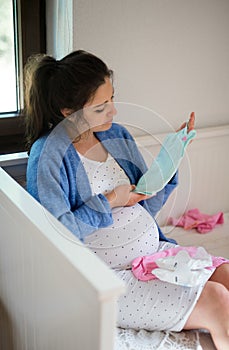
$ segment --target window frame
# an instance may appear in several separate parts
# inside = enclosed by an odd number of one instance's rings
[[[18,70],[17,77],[19,89],[19,96],[21,107],[23,106],[22,100],[23,98],[23,68],[29,56],[36,53],[46,53],[46,0],[14,0],[17,12],[17,19],[16,21],[18,38],[17,39],[17,47],[19,55]],[[25,150],[25,143],[24,139],[25,127],[23,121],[24,119],[22,107],[21,110],[16,113],[3,113],[0,117],[0,154],[19,152]]]

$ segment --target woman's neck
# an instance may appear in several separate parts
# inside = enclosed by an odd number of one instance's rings
[[[96,137],[93,132],[88,132],[87,135],[82,135],[81,139],[77,142],[73,142],[73,144],[75,148],[79,153],[92,160],[103,162],[106,161],[108,154],[107,150],[106,150],[102,144]]]

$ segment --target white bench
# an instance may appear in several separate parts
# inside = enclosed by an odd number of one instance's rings
[[[6,350],[16,349],[21,350],[53,350],[73,349],[96,350],[105,350],[112,349],[115,335],[116,309],[116,301],[118,297],[124,290],[124,284],[96,255],[83,245],[58,221],[37,202],[0,167],[0,182],[1,186],[0,199],[0,221],[1,225],[0,238],[0,296],[1,310],[0,320],[2,325],[0,337],[0,348]]]

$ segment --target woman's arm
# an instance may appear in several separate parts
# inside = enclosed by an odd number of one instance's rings
[[[62,150],[63,146],[60,141],[57,147],[53,144],[46,149],[47,141],[42,139],[34,144],[30,154],[27,169],[27,191],[59,220],[75,235],[83,241],[85,236],[99,228],[108,226],[113,223],[110,205],[106,197],[102,194],[93,196],[90,187],[88,179],[84,169],[72,146],[68,147],[62,154],[58,149],[59,146]]]

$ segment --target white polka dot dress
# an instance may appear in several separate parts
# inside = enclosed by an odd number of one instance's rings
[[[136,279],[132,273],[131,268],[131,263],[133,259],[139,256],[149,255],[158,251],[167,249],[175,245],[167,242],[160,242],[157,226],[154,220],[148,212],[140,205],[137,204],[131,207],[121,207],[112,209],[113,224],[106,228],[100,229],[85,238],[85,243],[96,254],[109,265],[126,284],[126,292],[118,299],[118,313],[117,326],[125,328],[156,330],[167,330],[180,331],[184,326],[202,291],[204,284],[192,288],[180,286],[158,280],[152,280],[147,282],[143,282]],[[114,159],[109,154],[106,162],[99,162],[91,160],[79,154],[89,180],[93,194],[105,193],[122,184],[129,184],[129,180],[125,173]]]
[[[159,243],[159,235],[156,223],[149,213],[140,205],[138,204],[131,207],[120,207],[112,209],[113,223],[111,226],[97,230],[92,234],[86,237],[85,242],[93,251],[111,267],[115,269],[126,268],[130,268],[132,260],[137,256],[142,255],[147,255],[157,251]],[[129,184],[129,180],[124,172],[113,158],[109,155],[106,162],[96,162],[81,156],[82,161],[89,179],[90,184],[92,188],[92,193],[105,193],[112,190],[115,187],[122,184]]]

